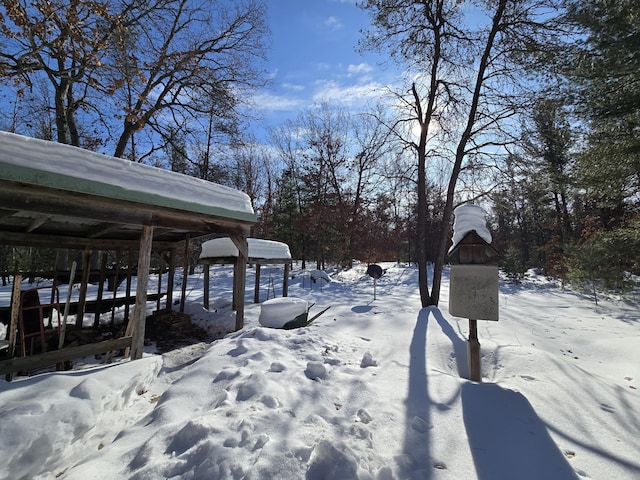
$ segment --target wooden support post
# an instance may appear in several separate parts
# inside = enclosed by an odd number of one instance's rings
[[[125,299],[126,297],[125,308],[125,312],[124,316],[125,320],[129,320],[129,309],[131,294],[132,281],[134,262],[134,253],[132,249],[129,249],[128,254],[127,277]],[[117,282],[117,276],[116,278],[116,284]],[[118,273],[119,276],[119,270]]]
[[[236,331],[242,329],[244,325],[244,294],[246,282],[246,266],[248,259],[248,245],[246,237],[232,236],[231,238],[238,251],[238,256],[234,268],[234,308],[236,312]]]
[[[159,259],[158,278],[158,282],[157,295],[158,295],[156,303],[156,310],[160,310],[161,299],[162,295],[162,279],[164,266],[162,256],[159,252],[158,255]]]
[[[290,265],[289,263],[285,263],[284,268],[283,290],[283,292],[282,296],[287,298],[288,294],[288,282],[290,269]]]
[[[210,301],[209,297],[210,283],[210,264],[206,262],[203,266],[204,276],[204,300],[203,298],[204,304],[204,308],[208,310]]]
[[[481,382],[481,372],[480,349],[480,345],[477,333],[477,320],[469,319],[469,328],[468,351],[469,368],[470,380],[478,382]]]
[[[260,287],[260,279],[261,267],[260,263],[256,263],[255,268],[255,276],[254,293],[254,297],[253,302],[255,303],[259,303]]]
[[[190,244],[190,237],[188,233],[185,239],[183,265],[183,276],[181,293],[180,308],[180,313],[184,313],[186,296],[186,290],[189,272],[190,260],[189,250]]]
[[[96,310],[94,320],[94,328],[99,328],[99,321],[101,313],[101,305],[103,296],[104,288],[104,284],[106,273],[106,268],[108,256],[107,257],[107,252],[102,252],[98,289],[96,305]]]
[[[14,276],[14,281],[12,291],[10,314],[9,334],[8,338],[9,342],[8,351],[8,358],[13,358],[15,355],[15,346],[17,338],[17,332],[20,303],[20,291],[22,278],[20,274],[17,273],[17,267]],[[12,373],[8,372],[6,375],[6,381],[12,381]]]
[[[117,292],[117,283],[116,279],[117,279],[116,275],[119,273],[120,269],[121,252],[120,249],[116,249],[115,256],[114,275],[114,279],[112,285],[112,292],[111,315],[111,324],[113,327],[115,320],[115,313],[116,305],[115,300]]]
[[[149,226],[143,226],[138,259],[137,278],[136,297],[132,317],[129,322],[127,329],[127,336],[132,335],[131,350],[131,359],[135,360],[142,358],[144,346],[147,290],[148,285],[150,262],[151,250],[153,238],[153,227]]]
[[[172,309],[173,301],[173,293],[175,274],[175,258],[176,256],[174,248],[169,251],[169,257],[167,262],[169,267],[168,275],[167,280],[167,290],[166,303],[165,308]]]
[[[83,253],[82,276],[78,304],[76,314],[76,328],[81,329],[83,325],[83,321],[86,302],[86,296],[90,273],[91,263],[90,261],[92,252],[90,248],[86,248]]]
[[[55,294],[58,284],[59,269],[58,268],[60,256],[60,251],[58,248],[56,251],[55,263],[54,265],[52,285],[50,299],[49,303],[54,305],[55,301]],[[53,308],[49,310],[48,323],[48,328],[52,328],[52,322],[54,309]]]
[[[62,349],[64,346],[66,332],[67,320],[68,316],[73,284],[74,283],[77,264],[74,260],[71,267],[71,268],[64,310],[62,322],[60,326],[59,340],[58,349]]]

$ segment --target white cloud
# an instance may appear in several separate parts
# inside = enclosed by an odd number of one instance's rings
[[[302,99],[290,96],[277,95],[266,93],[260,93],[252,97],[252,103],[256,109],[272,111],[286,111],[299,109],[305,103]]]
[[[335,81],[332,80],[328,81],[318,81],[316,84],[318,88],[313,96],[314,102],[326,101],[339,103],[348,105],[361,106],[368,100],[381,98],[384,85],[378,82],[372,81],[365,83],[345,86]]]
[[[281,84],[281,88],[291,91],[303,91],[305,88],[305,86],[300,84],[286,83],[286,82]]]
[[[348,76],[350,76],[363,73],[368,73],[372,71],[373,71],[373,67],[366,63],[361,63],[356,65],[352,64],[348,65],[347,69],[348,73]]]
[[[334,16],[330,16],[329,18],[325,20],[324,25],[330,29],[331,31],[335,31],[340,29],[344,26],[342,22],[336,17]]]

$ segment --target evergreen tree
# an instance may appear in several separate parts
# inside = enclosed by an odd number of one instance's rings
[[[591,212],[600,218],[602,228],[611,229],[624,225],[624,216],[634,204],[640,189],[640,67],[640,0],[589,0],[585,1],[567,0],[567,14],[562,20],[573,26],[576,34],[570,43],[565,44],[565,55],[560,56],[566,81],[566,89],[573,93],[565,97],[572,99],[575,113],[587,129],[586,148],[579,157],[578,170],[581,183],[587,190],[588,199],[592,204]]]

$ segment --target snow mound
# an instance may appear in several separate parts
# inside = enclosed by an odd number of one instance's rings
[[[315,282],[318,280],[322,280],[328,283],[331,282],[329,275],[325,272],[321,270],[312,270],[310,273],[311,279]]]
[[[308,309],[308,305],[307,301],[299,298],[291,297],[283,297],[268,300],[262,303],[259,318],[259,323],[265,327],[276,328],[281,328],[287,323],[293,320],[300,315],[306,313]]]
[[[469,232],[474,231],[484,240],[490,244],[492,241],[492,236],[486,225],[486,212],[480,206],[472,204],[465,204],[456,208],[454,211],[455,218],[453,228],[453,243],[449,251],[450,253]]]
[[[258,259],[291,259],[291,254],[287,244],[280,242],[269,240],[251,238],[247,239],[248,245],[248,252],[249,258]],[[230,238],[224,237],[207,241],[202,244],[202,250],[199,258],[238,257],[238,249]]]

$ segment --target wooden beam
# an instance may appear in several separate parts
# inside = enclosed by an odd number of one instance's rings
[[[28,371],[65,362],[71,360],[88,356],[126,348],[131,345],[132,337],[128,336],[110,340],[52,351],[41,354],[23,357],[18,357],[0,361],[0,374],[4,373],[8,375],[14,372],[23,371]]]
[[[86,236],[89,238],[97,238],[102,236],[107,233],[122,227],[124,225],[120,223],[115,223],[109,222],[111,223],[102,223],[98,225],[92,229],[87,232]]]
[[[132,281],[134,261],[134,252],[131,248],[128,251],[127,269],[126,286],[126,292],[125,294],[126,300],[124,317],[128,322],[129,318],[129,309],[131,294]],[[115,288],[117,291],[117,282]]]
[[[203,300],[204,304],[204,308],[208,310],[209,308],[209,304],[210,276],[210,265],[208,264],[203,265],[204,275],[204,296]]]
[[[158,255],[160,263],[159,262],[158,276],[157,287],[158,285],[157,292],[158,298],[156,304],[156,310],[160,310],[160,306],[162,293],[162,281],[163,271],[162,256],[159,252]]]
[[[44,215],[36,218],[31,221],[27,227],[26,230],[27,233],[31,233],[43,224],[49,219],[49,216]]]
[[[12,291],[10,317],[9,332],[8,341],[9,339],[8,353],[9,357],[13,357],[15,354],[15,346],[17,338],[17,331],[19,315],[20,301],[20,291],[22,278],[20,274],[14,272],[14,281]],[[11,381],[12,376],[10,370],[6,372],[6,380]],[[16,269],[17,271],[17,264]]]
[[[175,259],[176,255],[175,248],[171,248],[169,251],[169,256],[168,261],[169,269],[167,281],[167,297],[166,304],[165,308],[171,309],[173,304],[173,293],[175,273]]]
[[[94,328],[99,328],[100,311],[100,307],[103,297],[105,277],[106,273],[106,269],[108,257],[107,252],[102,252],[101,257],[100,275],[99,277],[98,290],[96,302],[96,310],[94,318]],[[117,278],[115,275],[114,280],[117,284]]]
[[[247,238],[243,236],[239,236],[231,235],[231,239],[239,252],[234,268],[234,302],[236,313],[236,323],[235,327],[236,331],[242,329],[244,325],[244,295],[246,280],[246,266],[248,259],[248,247]]]
[[[258,262],[256,265],[255,263],[255,276],[254,293],[254,297],[253,302],[255,303],[259,303],[259,294],[260,280],[261,266]]]
[[[142,358],[144,345],[146,314],[146,308],[147,292],[153,236],[153,227],[146,225],[143,229],[139,249],[136,300],[132,316],[129,322],[127,330],[132,330],[131,357],[134,360]]]
[[[97,250],[114,250],[118,248],[130,248],[137,249],[139,244],[138,239],[122,239],[118,238],[108,239],[101,239],[97,238],[93,239],[64,235],[50,234],[52,235],[42,235],[34,233],[29,234],[27,233],[0,231],[0,245],[23,246],[57,248],[81,250],[85,248],[89,248]],[[169,241],[156,241],[154,244],[154,249],[168,249],[172,248],[175,242]]]
[[[182,210],[168,207],[80,193],[21,184],[13,182],[3,182],[0,191],[0,203],[5,209],[41,215],[62,216],[106,223],[113,222],[139,226],[148,225],[197,232],[204,234],[226,232],[238,235],[246,234],[255,221],[250,219],[237,219],[208,213]]]
[[[180,312],[184,314],[186,295],[186,290],[188,277],[189,273],[190,259],[189,251],[190,247],[190,237],[188,234],[185,239],[183,255],[183,276],[181,288]]]
[[[287,297],[288,295],[288,282],[291,264],[289,263],[285,263],[284,268],[283,290],[283,297]]]
[[[87,288],[88,286],[91,266],[90,261],[92,252],[90,248],[86,248],[83,253],[83,261],[81,282],[78,305],[76,313],[76,322],[75,324],[77,328],[81,329],[83,325],[83,320],[85,308]]]

